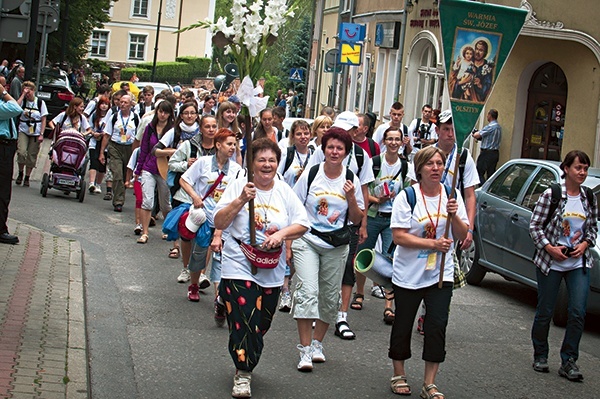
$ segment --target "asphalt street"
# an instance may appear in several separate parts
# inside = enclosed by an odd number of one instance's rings
[[[169,244],[161,240],[160,226],[151,228],[149,244],[136,244],[133,232],[133,194],[129,189],[123,213],[114,213],[110,201],[103,201],[101,196],[87,194],[83,203],[56,190],[49,190],[47,198],[41,198],[38,179],[33,181],[30,188],[15,186],[9,216],[46,231],[81,242],[85,258],[84,273],[89,365],[92,399],[217,398],[230,397],[234,367],[226,349],[228,336],[227,329],[216,327],[212,315],[213,292],[211,286],[198,304],[186,300],[187,285],[175,282],[182,263],[167,257]],[[447,358],[440,368],[437,383],[447,398],[598,398],[600,390],[600,316],[588,316],[586,330],[581,342],[579,364],[585,378],[583,383],[572,383],[558,376],[559,349],[564,329],[552,326],[550,333],[550,374],[537,374],[531,368],[532,355],[530,329],[535,309],[535,291],[488,273],[481,287],[466,287],[454,292],[447,335]],[[383,301],[367,295],[363,311],[350,311],[349,322],[358,337],[353,341],[344,341],[329,333],[324,342],[327,363],[317,364],[312,373],[301,373],[296,370],[298,358],[296,325],[289,314],[278,313],[265,340],[263,356],[253,375],[252,388],[254,398],[395,398],[389,387],[389,379],[392,375],[391,362],[387,355],[390,328],[382,322]],[[407,362],[407,374],[413,390],[413,397],[417,397],[422,383],[423,363],[420,359],[423,338],[416,333],[413,337],[413,358]]]

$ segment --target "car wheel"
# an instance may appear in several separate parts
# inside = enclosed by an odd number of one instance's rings
[[[553,321],[555,325],[561,327],[565,327],[567,323],[568,315],[568,296],[566,284],[564,280],[562,280],[559,286],[556,303],[553,316]]]
[[[42,179],[41,183],[40,192],[43,197],[46,197],[49,186],[49,177],[48,173],[44,173]]]
[[[487,272],[488,271],[479,264],[479,247],[475,238],[472,245],[466,250],[462,252],[461,263],[461,267],[465,274],[466,278],[468,284],[477,286],[480,285]]]

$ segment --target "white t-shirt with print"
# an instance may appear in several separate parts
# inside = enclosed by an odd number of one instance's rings
[[[385,183],[390,192],[390,199],[382,204],[373,204],[369,210],[369,216],[374,216],[373,212],[377,212],[390,213],[392,210],[392,204],[397,195],[403,188],[402,174],[401,172],[402,162],[399,157],[394,164],[390,165],[385,158],[385,152],[381,156],[381,168],[379,174],[372,183],[369,184],[369,189],[370,195],[377,197],[384,196],[378,194],[383,191],[383,186]]]
[[[360,173],[358,173],[358,165],[355,154],[355,148],[359,146],[354,144],[350,153],[346,156],[342,162],[344,166],[348,166],[353,173],[357,174],[361,185],[367,184],[373,181],[374,179],[372,168],[372,160],[363,149],[363,157],[364,161]],[[305,174],[313,165],[318,164],[323,162],[325,158],[322,146],[318,146],[309,161],[305,169]]]
[[[217,166],[215,155],[200,157],[197,161],[192,164],[182,176],[183,179],[192,186],[197,194],[203,197],[206,193],[213,185],[217,179],[220,173]],[[204,201],[204,209],[210,226],[214,228],[214,220],[213,215],[216,205],[221,198],[229,182],[234,179],[237,173],[241,168],[238,164],[229,160],[227,173],[208,197]]]
[[[307,197],[308,175],[308,171],[302,174],[294,187],[294,191],[300,200],[305,205],[310,223],[312,227],[321,232],[330,232],[342,228],[346,219],[346,215],[348,210],[348,203],[343,189],[346,179],[346,175],[345,168],[340,176],[334,179],[327,178],[323,170],[323,164],[319,164],[319,170],[311,184]],[[364,200],[359,180],[354,173],[353,180],[355,198],[360,209],[364,209]],[[309,230],[304,237],[306,240],[315,245],[324,248],[334,248],[330,245],[315,235],[311,234]]]
[[[310,226],[305,208],[289,186],[284,182],[275,177],[273,189],[269,192],[257,190],[257,196],[254,201],[255,209],[256,243],[260,245],[265,239],[267,234],[273,233],[292,224],[299,224],[306,227]],[[242,252],[237,242],[232,238],[228,238],[225,242],[222,252],[222,278],[246,280],[252,281],[265,288],[280,287],[283,283],[286,266],[285,255],[285,248],[283,248],[278,266],[273,269],[258,269],[254,276],[251,272],[251,265]],[[235,217],[232,223],[226,230],[230,235],[245,243],[250,243],[249,222],[249,207],[247,203]],[[230,181],[215,209],[214,216],[238,197],[247,183],[246,175],[240,173],[240,177]]]
[[[307,154],[302,154],[294,150],[293,154],[293,160],[291,164],[287,170],[284,175],[284,168],[286,164],[288,151],[287,148],[284,150],[282,150],[281,160],[278,167],[278,173],[283,175],[284,181],[293,188],[294,186],[310,161],[311,153],[311,149],[308,150]]]
[[[478,185],[480,182],[476,167],[476,164],[470,153],[467,156],[463,177],[464,189]],[[445,177],[443,182],[446,186],[451,187],[453,179],[456,160],[456,144],[451,154],[447,158],[445,169],[446,173],[444,173]],[[409,163],[409,166],[407,176],[413,181],[417,181],[413,163]],[[457,183],[457,187],[459,187],[459,183]]]
[[[111,140],[112,141],[118,144],[125,145],[131,145],[136,137],[136,126],[135,122],[136,116],[134,112],[130,111],[128,118],[123,118],[121,111],[119,111],[116,118],[114,125],[112,123],[113,118],[111,115],[110,119],[105,119],[107,120],[105,133],[109,135]]]
[[[19,122],[18,131],[24,133],[29,136],[39,136],[41,133],[41,121],[42,117],[48,115],[48,111],[45,103],[42,99],[40,102],[40,109],[38,109],[38,100],[36,96],[33,101],[24,100],[22,107],[23,112],[19,118]]]
[[[397,228],[409,229],[409,233],[419,237],[427,237],[428,233],[431,234],[437,220],[436,238],[442,237],[444,233],[447,219],[446,207],[448,198],[445,189],[441,188],[441,203],[439,195],[434,197],[425,197],[427,204],[426,208],[421,195],[420,184],[416,183],[413,187],[415,191],[416,201],[414,212],[412,212],[406,196],[406,191],[402,191],[394,202],[393,207],[390,226],[392,229]],[[428,287],[438,283],[442,253],[436,251],[435,260],[436,264],[434,270],[425,270],[428,262],[428,257],[434,251],[397,246],[394,252],[392,282],[396,285],[408,289],[418,289]],[[454,249],[453,243],[445,258],[444,275],[443,282],[454,282],[454,262],[452,254]],[[468,220],[465,207],[459,192],[456,192],[459,209],[454,217],[458,217],[468,225]],[[449,229],[449,237],[452,238],[452,229]],[[440,211],[438,219],[438,203]]]
[[[584,230],[586,217],[580,195],[574,196],[567,195],[567,200],[562,217],[563,222],[560,236],[557,244],[572,248],[581,243],[584,236]],[[567,271],[583,267],[583,261],[582,257],[576,258],[570,257],[565,260],[560,262],[553,260],[551,264],[551,270],[561,271]]]

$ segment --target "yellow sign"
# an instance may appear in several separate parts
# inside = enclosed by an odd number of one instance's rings
[[[362,44],[356,43],[341,43],[340,60],[339,64],[354,65],[356,66],[361,65]]]

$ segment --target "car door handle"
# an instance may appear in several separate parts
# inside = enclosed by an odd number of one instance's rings
[[[480,208],[482,209],[486,209],[488,207],[487,202],[484,202],[480,204]]]
[[[517,221],[519,220],[519,216],[518,214],[514,214],[511,216],[511,220],[513,221]]]

